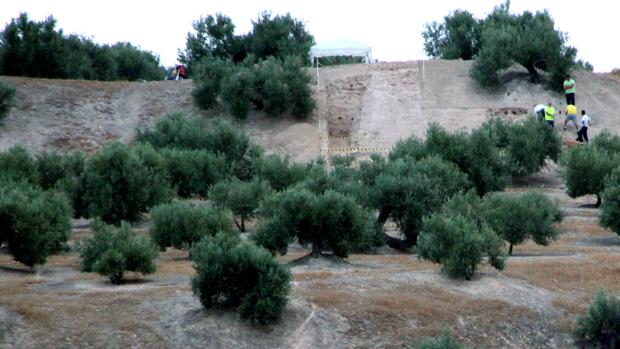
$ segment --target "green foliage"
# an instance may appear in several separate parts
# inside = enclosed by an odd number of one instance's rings
[[[230,18],[219,13],[214,16],[210,15],[204,18],[202,17],[197,21],[192,24],[195,33],[188,33],[186,41],[186,48],[183,52],[179,52],[179,61],[186,64],[192,76],[196,70],[196,65],[206,59],[233,59],[236,55],[236,50],[239,45],[241,38],[235,36],[234,31],[235,27]]]
[[[226,120],[218,118],[214,119],[209,123],[200,118],[187,116],[180,113],[173,113],[158,121],[153,130],[139,131],[137,138],[139,142],[148,143],[157,148],[171,148],[204,150],[225,156],[228,167],[228,173],[245,180],[251,176],[253,160],[260,155],[261,151],[257,146],[251,143],[249,138],[233,124]]]
[[[452,333],[448,331],[444,331],[440,336],[432,337],[428,338],[416,343],[414,343],[407,348],[411,349],[464,349],[468,348],[459,343]]]
[[[378,224],[382,225],[390,216],[397,225],[407,244],[415,244],[420,228],[423,217],[439,209],[446,200],[461,190],[472,187],[466,176],[453,165],[438,157],[429,157],[417,161],[398,159],[387,164],[384,171],[378,175],[369,189],[369,196],[371,207],[379,210]]]
[[[251,34],[251,53],[261,59],[265,59],[271,56],[281,58],[288,56],[294,56],[304,58],[308,57],[310,49],[314,43],[314,37],[306,31],[303,22],[292,17],[289,13],[272,17],[270,12],[266,11],[261,13],[256,21],[253,21],[253,30]]]
[[[84,171],[85,157],[82,152],[77,152],[61,154],[53,152],[44,152],[36,156],[36,165],[38,177],[37,183],[45,190],[55,189],[64,193],[70,199],[75,218],[83,217],[88,218],[88,204],[85,200],[84,195],[84,179],[82,175]]]
[[[516,63],[526,68],[532,81],[537,83],[541,81],[539,70],[549,72],[549,84],[553,89],[561,90],[561,84],[565,75],[569,72],[575,61],[576,49],[565,46],[566,36],[562,33],[554,29],[554,22],[548,12],[538,12],[534,14],[528,11],[514,15],[509,13],[509,1],[497,7],[483,22],[482,30],[479,38],[481,45],[472,69],[472,76],[482,86],[489,87],[498,86],[501,82],[498,73]]]
[[[76,35],[65,36],[62,30],[56,30],[56,20],[51,16],[40,22],[29,20],[27,13],[23,13],[17,18],[11,20],[2,33],[2,44],[0,48],[0,71],[2,75],[38,77],[47,78],[96,79],[101,80],[136,80],[140,79],[151,80],[158,80],[164,77],[164,69],[159,64],[159,58],[150,52],[141,50],[128,43],[118,43],[112,46],[94,44],[90,39]]]
[[[432,57],[447,59],[475,59],[471,73],[474,79],[483,87],[498,87],[502,81],[499,73],[515,64],[519,64],[526,68],[533,82],[541,82],[540,70],[548,73],[548,83],[551,88],[561,90],[563,79],[568,72],[575,67],[591,68],[591,64],[576,61],[576,49],[566,45],[566,35],[554,29],[554,22],[547,11],[533,13],[526,11],[520,14],[511,14],[508,9],[511,2],[507,1],[494,9],[485,19],[476,20],[470,12],[459,10],[445,17],[443,23],[434,22],[426,24],[422,34],[426,53]]]
[[[196,117],[190,117],[182,113],[171,113],[158,120],[154,128],[149,130],[138,130],[137,139],[139,142],[148,143],[157,148],[199,149],[203,149],[208,148],[209,140],[209,135],[208,126],[204,119]]]
[[[190,253],[197,275],[192,278],[192,289],[206,309],[219,308],[237,308],[241,317],[260,324],[267,324],[276,321],[284,310],[290,289],[291,274],[287,268],[280,265],[274,257],[266,250],[249,243],[241,243],[238,236],[220,233],[213,237],[207,237],[192,247]]]
[[[310,77],[303,68],[303,61],[295,56],[289,56],[282,58],[270,57],[262,61],[256,61],[256,56],[250,56],[240,64],[234,65],[230,62],[209,60],[198,65],[199,72],[195,79],[197,83],[197,87],[193,93],[198,105],[203,108],[211,108],[215,106],[219,96],[221,100],[228,108],[232,115],[239,119],[245,119],[251,110],[264,110],[267,115],[274,117],[279,116],[289,111],[297,118],[303,119],[310,115],[315,108],[315,104],[309,87]]]
[[[578,316],[573,333],[578,345],[582,347],[617,349],[620,345],[620,300],[612,294],[607,294],[604,290],[599,290],[589,308],[587,314]]]
[[[7,116],[10,110],[15,102],[15,89],[11,86],[0,80],[0,120]]]
[[[42,152],[44,153],[37,154],[35,163],[38,176],[37,182],[43,189],[47,190],[56,187],[59,182],[68,177],[73,176],[80,176],[82,173],[85,160],[84,154],[80,152],[77,152],[61,154],[54,152]]]
[[[304,24],[288,15],[271,17],[270,12],[263,12],[254,24],[253,31],[244,36],[235,36],[233,22],[224,15],[209,16],[194,23],[195,33],[188,34],[186,51],[180,54],[180,61],[187,63],[194,77],[195,87],[192,93],[196,103],[200,108],[207,109],[217,106],[218,98],[225,104],[232,115],[239,119],[245,119],[251,110],[264,110],[268,116],[279,116],[289,111],[296,117],[304,119],[316,108],[309,86],[310,78],[303,69],[310,48],[315,40],[305,31]]]
[[[475,57],[480,48],[480,39],[482,28],[482,21],[475,19],[471,13],[465,10],[457,10],[453,13],[444,17],[444,23],[433,22],[425,24],[425,29],[422,34],[424,41],[424,48],[427,55],[431,57],[445,59],[460,59],[469,60]]]
[[[37,167],[34,160],[26,150],[26,149],[20,146],[14,146],[7,151],[0,153],[0,178],[11,179],[15,181],[25,181],[31,184],[36,184],[38,181]]]
[[[62,32],[55,31],[56,20],[50,16],[41,22],[30,21],[26,13],[21,13],[19,17],[11,20],[2,33],[2,47],[0,51],[0,70],[3,75],[18,76],[47,77],[56,77],[63,73],[62,60]]]
[[[116,69],[115,80],[127,80],[131,81],[142,80],[162,80],[165,75],[165,70],[159,63],[159,58],[150,52],[140,50],[129,43],[119,42],[109,48],[112,58],[116,64]]]
[[[604,190],[601,195],[603,200],[601,207],[600,219],[599,224],[604,227],[610,228],[615,232],[620,235],[620,170],[617,166],[610,175],[605,179]]]
[[[214,235],[218,232],[230,232],[232,223],[228,212],[221,210],[210,205],[193,205],[184,201],[178,201],[156,206],[150,211],[151,215],[152,224],[150,232],[155,243],[163,250],[167,247],[171,246],[180,249],[186,249],[207,235]]]
[[[505,176],[506,170],[498,149],[495,145],[495,141],[492,135],[485,129],[477,129],[468,134],[464,132],[458,132],[451,134],[437,124],[432,124],[427,131],[427,136],[425,144],[427,153],[431,155],[435,155],[455,164],[463,173],[467,174],[480,196],[490,192],[503,190],[506,184]]]
[[[209,191],[209,199],[217,205],[230,210],[233,215],[233,219],[241,233],[246,231],[245,224],[247,220],[255,217],[259,206],[263,199],[273,191],[267,182],[256,178],[246,182],[234,178],[229,180],[220,182],[214,185]]]
[[[474,190],[468,190],[470,191],[457,193],[448,200],[446,202],[438,212],[440,212],[448,216],[460,215],[466,217],[479,225],[486,225],[482,204],[484,200],[478,196]]]
[[[604,130],[596,136],[590,144],[599,150],[603,150],[608,152],[611,154],[620,154],[620,136],[616,135],[612,135],[608,130]]]
[[[230,62],[215,58],[204,58],[196,63],[192,71],[194,87],[192,94],[195,104],[202,109],[211,109],[217,105],[217,100],[222,88],[222,80],[229,74],[230,66]]]
[[[291,106],[291,111],[292,115],[299,119],[305,119],[310,116],[316,107],[316,103],[312,97],[312,93],[310,87],[310,77],[303,68],[303,58],[295,56],[288,56],[283,59],[284,71],[284,80],[288,86],[289,90],[289,102]]]
[[[530,192],[524,194],[516,195],[497,194],[485,197],[481,209],[484,220],[494,232],[509,243],[509,254],[512,254],[513,245],[520,244],[530,237],[535,243],[542,245],[548,245],[551,240],[557,239],[559,232],[553,224],[561,221],[562,217],[561,213],[556,205],[542,193]]]
[[[222,153],[218,154],[205,150],[201,150],[173,149],[165,148],[160,152],[164,160],[167,171],[172,185],[176,190],[178,196],[186,198],[198,195],[203,197],[207,197],[208,190],[214,184],[224,179],[229,172],[229,167],[226,158]]]
[[[392,162],[397,159],[403,159],[408,158],[413,160],[417,160],[428,156],[429,154],[425,142],[416,137],[412,136],[407,138],[399,140],[395,145],[393,149],[389,154],[389,158]]]
[[[352,56],[330,56],[328,57],[318,57],[319,65],[323,67],[330,66],[340,65],[353,64],[359,64],[364,63],[364,57]]]
[[[65,169],[63,165],[63,156],[55,152],[44,152],[36,155],[36,160],[35,164],[37,169],[38,177],[37,183],[44,189],[47,190],[54,187],[57,182],[66,176]]]
[[[577,70],[581,70],[589,72],[593,72],[593,68],[594,68],[592,64],[586,61],[584,61],[580,59],[579,59],[574,62],[573,68]]]
[[[252,166],[254,175],[267,181],[272,188],[277,191],[281,191],[303,180],[305,176],[306,169],[304,165],[298,164],[290,161],[289,157],[275,154],[255,158]]]
[[[557,160],[561,150],[561,141],[559,136],[550,128],[545,124],[529,117],[526,121],[512,125],[509,130],[508,135],[508,144],[506,148],[507,162],[510,171],[513,176],[525,176],[533,174],[539,171],[544,165],[547,158]]]
[[[451,215],[444,213],[436,213],[423,220],[422,229],[417,241],[417,249],[419,257],[442,265],[443,270],[453,277],[463,277],[467,280],[471,279],[477,267],[482,261],[483,255],[488,255],[490,264],[497,269],[502,270],[506,264],[501,252],[502,240],[487,226],[478,224],[474,221],[459,214]]]
[[[254,86],[257,96],[257,104],[270,116],[278,116],[286,112],[289,108],[289,89],[288,82],[285,78],[285,74],[284,67],[281,61],[273,57],[270,57],[260,63],[255,70]]]
[[[252,108],[252,100],[254,92],[253,87],[255,78],[254,73],[251,69],[243,66],[238,66],[230,69],[230,73],[225,77],[223,79],[221,85],[221,96],[223,101],[227,106],[231,114],[238,119],[246,119],[249,112]]]
[[[48,256],[61,250],[63,246],[69,238],[71,209],[65,196],[56,193],[43,191],[24,182],[16,182],[8,180],[0,180],[0,245],[5,241],[8,246],[8,250],[15,260],[31,267],[38,264],[44,264]]]
[[[532,118],[527,119],[523,121],[513,123],[505,121],[499,118],[494,118],[485,122],[481,127],[493,137],[496,145],[502,153],[508,171],[514,176],[526,176],[538,172],[544,165],[547,158],[557,162],[561,149],[561,140],[559,136],[544,123]]]
[[[483,129],[491,135],[495,141],[495,146],[501,149],[506,148],[509,144],[509,134],[512,127],[515,124],[500,117],[493,117],[486,120],[479,128]]]
[[[84,173],[84,196],[89,208],[89,214],[94,217],[100,216],[102,220],[108,223],[119,224],[122,220],[131,221],[137,221],[148,208],[169,200],[172,194],[163,158],[148,144],[142,144],[132,148],[120,143],[114,143],[103,148],[86,162]]]
[[[295,239],[301,244],[312,243],[312,256],[317,257],[326,249],[331,249],[334,255],[341,257],[347,257],[349,253],[369,245],[374,233],[370,219],[370,214],[359,206],[353,197],[329,190],[322,194],[315,194],[301,187],[294,187],[266,198],[260,209],[261,217],[259,228],[253,239],[260,245],[275,253],[285,254],[290,243]]]
[[[97,220],[93,224],[92,228],[95,232],[93,237],[82,242],[80,254],[81,260],[81,271],[86,272],[94,272],[107,277],[114,284],[122,283],[124,274],[128,271],[150,274],[155,272],[156,268],[155,260],[158,254],[157,246],[147,237],[136,235],[128,223],[122,222],[120,227],[109,226]]]
[[[360,183],[356,183],[354,176],[354,171],[349,164],[339,162],[340,157],[334,157],[331,172],[328,168],[324,160],[320,158],[307,163],[305,167],[305,177],[299,186],[304,188],[316,194],[322,194],[329,190],[335,191],[344,194],[358,198],[358,192]]]
[[[561,162],[564,167],[564,177],[568,195],[573,198],[590,194],[597,195],[597,205],[600,205],[600,196],[605,188],[604,178],[611,174],[614,168],[618,166],[618,157],[611,154],[610,153],[595,146],[589,147],[574,147],[565,152]]]

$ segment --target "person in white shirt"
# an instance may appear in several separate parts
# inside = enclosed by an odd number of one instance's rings
[[[580,142],[589,142],[587,133],[589,125],[591,121],[591,118],[586,114],[585,110],[580,111],[582,115],[581,122],[581,129],[577,132],[578,137],[576,140]]]
[[[545,105],[540,103],[534,106],[534,115],[538,117],[541,121],[544,117],[544,113]]]

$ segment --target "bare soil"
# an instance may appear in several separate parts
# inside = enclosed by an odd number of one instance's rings
[[[208,348],[402,348],[412,341],[450,329],[462,343],[474,348],[574,348],[570,335],[576,314],[583,312],[599,287],[620,295],[620,236],[598,226],[598,210],[592,207],[594,197],[570,198],[565,194],[560,168],[551,162],[540,174],[512,183],[510,191],[540,190],[562,206],[564,215],[559,239],[546,247],[529,242],[516,246],[504,272],[482,267],[471,281],[448,279],[438,266],[384,247],[375,255],[353,255],[345,261],[329,259],[301,259],[309,250],[295,246],[280,261],[289,264],[294,277],[290,299],[280,323],[267,327],[255,326],[239,319],[237,313],[205,311],[191,292],[190,281],[194,271],[185,251],[170,249],[159,255],[157,273],[147,276],[131,275],[128,283],[116,287],[98,275],[79,272],[79,255],[72,251],[51,257],[47,264],[33,271],[11,260],[5,249],[0,249],[0,348],[91,347]],[[413,134],[422,137],[430,122],[437,122],[450,130],[472,129],[493,115],[512,119],[524,118],[534,104],[551,100],[559,105],[563,98],[519,78],[509,82],[505,89],[492,93],[479,90],[469,78],[467,62],[423,61],[325,68],[320,71],[319,85],[314,90],[319,108],[310,120],[270,119],[260,114],[239,125],[268,152],[283,152],[302,162],[321,155],[352,154],[363,157],[373,152],[387,153],[397,140]],[[83,149],[89,153],[112,141],[132,142],[136,128],[148,127],[167,112],[181,111],[210,117],[191,106],[191,81],[119,83],[44,80],[7,77],[6,81],[17,87],[17,105],[0,124],[0,151],[20,143],[31,151]],[[617,107],[620,100],[620,79],[610,75],[576,73],[578,107],[587,109],[593,120],[592,138],[604,127],[617,133]],[[71,243],[91,234],[85,220],[75,221]],[[569,140],[573,131],[558,131]]]

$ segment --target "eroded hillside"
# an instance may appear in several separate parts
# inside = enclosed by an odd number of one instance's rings
[[[477,128],[487,117],[524,118],[534,104],[553,101],[557,109],[564,109],[563,96],[527,82],[523,72],[515,71],[509,75],[513,78],[502,90],[492,93],[480,90],[469,76],[469,62],[432,60],[426,61],[339,66],[320,69],[318,86],[314,69],[310,71],[314,79],[312,87],[319,107],[307,122],[298,122],[290,118],[270,119],[261,114],[252,116],[240,124],[252,138],[269,152],[287,152],[295,159],[305,161],[317,156],[347,153],[367,154],[371,152],[387,152],[398,139],[412,135],[423,137],[428,124],[436,122],[450,130]],[[19,143],[32,151],[82,148],[89,153],[114,140],[130,142],[137,128],[148,127],[166,113],[179,111],[207,115],[193,107],[191,99],[192,81],[120,82],[67,81],[6,77],[6,81],[17,88],[16,105],[6,119],[0,122],[0,151]],[[578,72],[575,78],[577,82],[577,107],[586,110],[594,121],[590,133],[595,136],[603,127],[616,131],[620,101],[620,80],[615,75]],[[572,131],[563,133],[564,138],[573,138]]]

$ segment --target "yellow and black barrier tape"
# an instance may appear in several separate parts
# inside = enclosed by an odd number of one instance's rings
[[[325,152],[338,152],[342,153],[363,152],[387,152],[391,151],[394,147],[339,147],[335,148],[323,149],[320,151]]]
[[[398,138],[376,137],[370,137],[350,136],[323,136],[319,137],[322,139],[335,140],[367,140],[388,141],[398,141],[403,139],[405,138]]]

